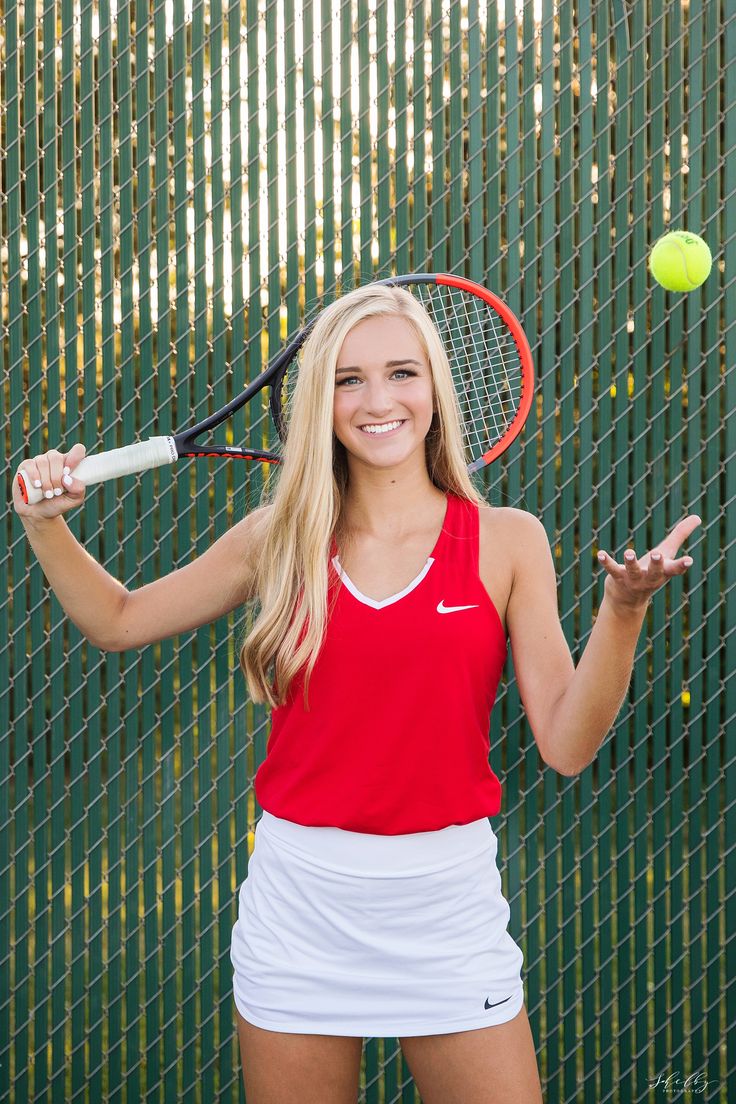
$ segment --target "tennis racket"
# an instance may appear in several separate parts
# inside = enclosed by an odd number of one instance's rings
[[[460,406],[469,473],[474,473],[497,458],[517,437],[528,415],[532,401],[534,378],[531,350],[521,326],[512,312],[498,297],[477,283],[455,275],[418,273],[375,281],[380,285],[405,287],[415,294],[429,314],[442,339],[452,371]],[[289,405],[299,367],[297,355],[316,320],[316,315],[241,394],[210,416],[177,434],[151,437],[144,441],[84,457],[74,469],[74,477],[86,486],[192,457],[223,457],[278,464],[287,432]],[[254,419],[253,428],[263,436],[270,433],[267,449],[202,443],[198,440],[252,400],[266,388],[270,388],[269,409],[276,436],[261,416]],[[43,490],[35,488],[21,466],[16,475],[24,502],[32,505],[43,498]]]

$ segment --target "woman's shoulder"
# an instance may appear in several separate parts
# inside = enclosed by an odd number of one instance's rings
[[[494,506],[488,503],[484,502],[478,505],[479,513],[479,518],[482,524],[489,526],[503,526],[510,531],[519,530],[525,523],[524,519],[531,516],[528,511],[512,507]]]

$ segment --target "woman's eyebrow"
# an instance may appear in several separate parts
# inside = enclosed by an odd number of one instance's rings
[[[414,364],[421,367],[420,363],[413,359],[408,358],[406,359],[386,361],[385,367],[395,367],[407,364]],[[349,366],[347,367],[341,367],[336,369],[336,375],[346,372],[362,371],[358,366]]]

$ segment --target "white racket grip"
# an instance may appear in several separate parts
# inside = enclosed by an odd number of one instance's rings
[[[73,470],[72,477],[86,486],[118,477],[143,471],[158,466],[174,463],[178,458],[173,436],[154,436],[145,441],[100,453],[85,456]],[[24,499],[28,504],[34,504],[42,500],[44,496],[43,490],[35,486],[21,467],[18,474]]]

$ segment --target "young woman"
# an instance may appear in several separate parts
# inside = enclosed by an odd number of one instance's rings
[[[501,784],[488,763],[490,714],[511,640],[515,673],[529,723],[545,763],[569,776],[588,764],[619,710],[630,676],[634,649],[650,594],[686,565],[671,558],[700,518],[685,518],[649,558],[622,566],[607,559],[606,593],[584,657],[576,672],[557,615],[555,571],[544,527],[524,510],[487,506],[467,474],[457,399],[445,351],[426,312],[407,290],[367,284],[323,310],[305,344],[274,495],[185,568],[129,593],[83,551],[57,516],[85,496],[72,474],[85,449],[76,444],[65,457],[55,450],[23,466],[45,489],[48,500],[28,509],[14,497],[32,544],[65,610],[92,641],[109,650],[137,647],[208,622],[246,601],[261,605],[242,647],[241,662],[253,700],[270,703],[273,723],[266,758],[254,777],[262,812],[231,938],[235,1005],[248,1104],[346,1104],[357,1100],[363,1037],[397,1037],[424,1104],[538,1104],[543,1095],[524,998],[521,950],[506,929],[510,915],[497,864],[497,839],[488,819],[501,809]],[[72,469],[64,495],[63,467]]]

